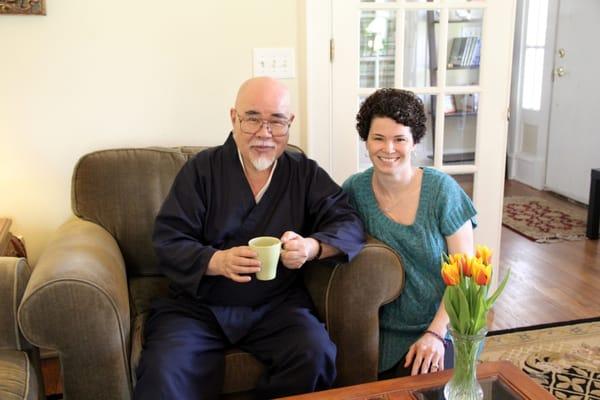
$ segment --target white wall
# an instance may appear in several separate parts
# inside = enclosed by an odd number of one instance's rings
[[[300,36],[302,22],[297,16],[301,0],[241,0],[157,2],[139,1],[47,0],[47,16],[0,16],[0,215],[13,218],[12,231],[25,236],[32,263],[36,261],[51,233],[72,215],[70,208],[70,180],[73,167],[79,157],[88,152],[104,148],[161,145],[215,145],[223,142],[230,127],[228,112],[233,103],[237,86],[252,75],[252,47],[294,47],[299,60],[303,60]],[[287,80],[299,118],[292,130],[290,142],[304,146],[302,110],[298,101],[302,69],[297,67],[297,79]]]

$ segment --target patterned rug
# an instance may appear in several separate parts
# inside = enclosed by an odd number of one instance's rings
[[[503,219],[503,225],[534,241],[541,243],[549,243],[567,240],[580,240],[585,239],[586,219],[586,211],[584,207],[572,206],[568,207],[558,205],[537,197],[520,197],[516,196],[504,198]]]
[[[481,358],[482,361],[491,361],[504,360],[512,362],[545,388],[557,399],[600,400],[600,317],[590,320],[573,321],[559,324],[540,325],[519,329],[493,332],[488,335]]]

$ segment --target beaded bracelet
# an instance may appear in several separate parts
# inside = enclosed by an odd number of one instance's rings
[[[425,329],[424,334],[428,333],[432,335],[442,342],[442,344],[445,344],[445,342],[444,338],[437,333],[431,330],[426,330]]]

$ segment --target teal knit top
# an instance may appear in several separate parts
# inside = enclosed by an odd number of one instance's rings
[[[351,203],[361,216],[368,234],[392,247],[401,255],[405,272],[405,287],[400,297],[393,302],[380,308],[380,347],[379,370],[384,371],[390,368],[403,358],[411,344],[415,342],[432,321],[440,305],[445,287],[440,272],[441,252],[447,252],[446,237],[454,233],[468,220],[476,227],[476,212],[470,199],[454,179],[444,173],[432,168],[423,168],[423,174],[418,208],[415,219],[412,225],[399,224],[387,216],[379,209],[372,187],[373,168],[351,176],[343,185],[343,189],[349,194]]]

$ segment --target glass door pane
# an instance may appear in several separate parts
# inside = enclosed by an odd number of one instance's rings
[[[437,41],[431,40],[436,34],[437,26],[434,22],[435,14],[439,15],[439,10],[417,10],[405,10],[403,57],[404,61],[403,66],[403,83],[405,87],[424,87],[435,86],[437,81],[437,54],[438,50]]]
[[[473,164],[475,159],[477,119],[478,99],[478,93],[469,93],[467,94],[449,94],[445,95],[445,104],[447,108],[444,111],[444,130],[443,165]]]
[[[447,52],[447,77],[446,82],[447,86],[470,86],[479,84],[479,72],[481,48],[481,36],[483,16],[483,10],[479,9],[449,9]]]
[[[392,10],[362,10],[360,18],[360,61],[359,84],[359,88],[370,88],[393,87],[395,78],[396,42],[396,13]]]
[[[431,94],[420,94],[419,97],[423,102],[427,119],[426,124],[426,132],[421,141],[416,147],[414,157],[414,164],[418,166],[433,166],[434,156],[434,141],[435,130],[434,119],[437,97],[438,96]]]

